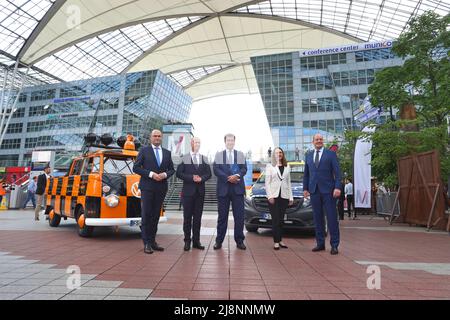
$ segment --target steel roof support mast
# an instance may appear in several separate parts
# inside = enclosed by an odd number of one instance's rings
[[[16,110],[16,106],[23,88],[24,83],[29,71],[30,67],[28,67],[26,73],[22,76],[20,86],[13,103],[10,109],[9,115],[7,119],[6,118],[10,100],[12,96],[17,74],[18,74],[18,69],[19,61],[17,60],[15,64],[11,82],[9,87],[8,92],[5,99],[4,93],[6,89],[7,78],[9,73],[5,71],[4,85],[1,97],[0,106],[1,119],[0,126],[0,146],[2,145],[4,138],[13,115]],[[5,121],[6,120],[6,124],[5,125]]]

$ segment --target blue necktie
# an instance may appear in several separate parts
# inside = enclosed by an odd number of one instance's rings
[[[158,147],[154,148],[155,150],[155,154],[158,167],[160,167],[161,162],[160,160],[159,151],[158,153],[159,148]]]

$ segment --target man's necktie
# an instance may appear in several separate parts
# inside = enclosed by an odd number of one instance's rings
[[[193,161],[195,168],[199,169],[198,168],[199,166],[198,157],[197,159],[197,154],[193,154]]]
[[[227,162],[230,167],[231,167],[233,163],[232,158],[231,152],[228,152],[228,157]]]
[[[314,162],[316,168],[318,168],[319,164],[319,157],[320,151],[318,150],[316,150]]]
[[[154,148],[155,150],[155,154],[158,167],[160,167],[161,162],[160,160],[159,151],[159,147]]]

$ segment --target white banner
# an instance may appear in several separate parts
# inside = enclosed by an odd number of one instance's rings
[[[355,149],[354,162],[354,194],[355,208],[371,208],[371,164],[370,166],[371,159],[371,155],[372,141],[365,139],[358,139],[356,143]],[[375,127],[365,127],[361,132],[375,132]]]

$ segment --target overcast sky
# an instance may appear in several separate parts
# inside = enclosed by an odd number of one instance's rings
[[[226,133],[232,133],[236,135],[236,149],[246,153],[251,150],[253,159],[256,160],[260,159],[261,155],[266,153],[269,146],[273,146],[269,127],[262,102],[259,94],[249,95],[241,94],[239,95],[231,95],[202,100],[193,103],[189,121],[193,123],[194,127],[194,134],[201,138],[201,153],[208,155],[212,155],[216,152],[224,149],[224,142],[223,138]]]

